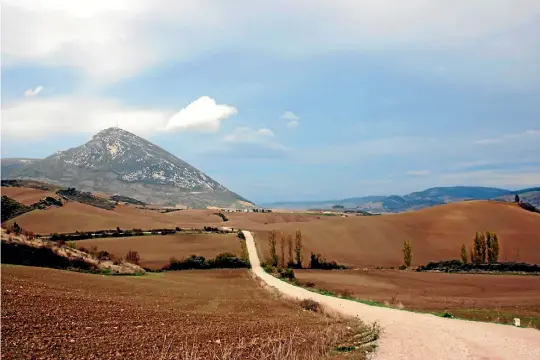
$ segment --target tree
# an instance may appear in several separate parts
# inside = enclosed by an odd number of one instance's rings
[[[518,203],[520,202],[520,198],[518,194],[515,194],[515,202]]]
[[[293,249],[293,240],[291,234],[287,235],[288,253],[288,260],[287,267],[292,268],[294,264]]]
[[[273,230],[269,232],[269,237],[268,237],[270,252],[270,262],[274,268],[278,265],[278,257],[276,251],[276,234],[275,230]]]
[[[480,234],[477,232],[473,241],[472,251],[471,258],[471,262],[475,263],[479,263],[483,262],[482,253],[482,242],[483,234]]]
[[[302,235],[299,229],[296,231],[295,240],[295,253],[296,267],[298,268],[302,268]]]
[[[491,234],[487,233],[489,234],[488,241],[488,262],[492,263],[498,261],[499,251],[499,247],[498,238],[496,234],[492,233]]]
[[[283,269],[285,266],[285,239],[283,235],[284,234],[281,234],[280,241],[280,265]]]
[[[468,259],[467,258],[467,252],[465,244],[462,244],[461,249],[461,250],[460,254],[462,263],[466,264]]]
[[[404,262],[407,267],[411,266],[412,260],[412,244],[409,240],[405,240],[407,241],[404,241],[403,253],[404,257]]]
[[[480,245],[479,262],[484,263],[486,262],[487,256],[487,245],[486,236],[482,233],[480,233]],[[490,236],[489,231],[487,234]]]

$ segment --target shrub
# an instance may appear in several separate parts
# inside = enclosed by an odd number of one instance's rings
[[[404,243],[403,251],[404,259],[404,263],[407,267],[411,266],[412,260],[412,243],[408,240],[407,239]]]
[[[230,253],[220,253],[213,259],[209,261],[209,266],[212,268],[245,268],[249,267],[249,264],[243,260]]]
[[[319,312],[321,309],[321,307],[319,303],[311,299],[305,299],[301,301],[300,302],[299,304],[303,309],[315,312]]]
[[[278,268],[278,273],[280,278],[288,279],[289,280],[293,280],[295,279],[295,275],[293,269],[289,268]]]
[[[237,234],[237,237],[241,240],[246,240],[246,238],[243,232],[239,230]]]
[[[183,230],[181,228],[177,226],[175,229],[175,231],[180,232]]]
[[[326,259],[322,258],[320,254],[311,253],[310,257],[310,261],[309,268],[314,269],[332,270],[333,269],[346,269],[347,267],[342,265],[338,265],[336,261],[327,261]]]
[[[135,251],[129,250],[126,256],[126,261],[137,265],[140,265],[140,257],[137,251]]]

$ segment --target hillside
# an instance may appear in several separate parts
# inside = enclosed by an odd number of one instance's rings
[[[435,187],[401,196],[397,195],[383,196],[374,196],[356,197],[334,200],[317,201],[295,202],[282,202],[262,204],[267,207],[273,208],[292,209],[325,208],[330,208],[335,205],[340,205],[350,209],[355,208],[361,210],[380,213],[397,213],[420,209],[448,203],[471,200],[497,200],[513,202],[515,193],[522,194],[523,201],[529,202],[540,205],[540,195],[539,188],[534,188],[515,191],[497,188],[466,186],[456,186],[452,187]]]
[[[78,147],[58,152],[42,160],[10,159],[2,159],[2,179],[31,179],[73,188],[83,191],[101,192],[126,196],[148,203],[171,205],[182,205],[195,208],[204,208],[211,205],[225,207],[233,206],[242,207],[251,205],[247,200],[229,190],[199,170],[156,145],[129,132],[118,128],[109,128],[94,135],[90,141]]]
[[[489,201],[470,201],[443,205],[407,213],[370,217],[325,217],[307,222],[271,223],[260,223],[250,222],[247,226],[255,231],[259,245],[267,255],[267,233],[272,229],[294,236],[295,229],[300,229],[304,236],[305,251],[303,257],[307,260],[311,251],[321,253],[324,257],[352,266],[399,266],[403,263],[402,250],[404,240],[411,240],[413,244],[413,264],[424,264],[433,260],[458,259],[460,246],[465,243],[468,248],[477,231],[492,231],[498,235],[501,243],[500,260],[540,263],[540,214],[529,212],[512,203]],[[235,217],[229,221],[231,226],[239,226],[243,220]]]

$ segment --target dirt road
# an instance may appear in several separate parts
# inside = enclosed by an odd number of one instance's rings
[[[388,308],[371,306],[348,300],[318,294],[286,283],[268,274],[261,267],[252,235],[249,231],[244,231],[253,272],[269,285],[276,288],[284,295],[299,299],[312,299],[347,316],[357,317],[368,324],[377,320],[383,329],[375,359],[393,360],[400,359],[444,359],[451,360],[474,359],[540,359],[540,331],[528,328],[520,328],[504,325],[443,318],[428,314],[422,314]]]

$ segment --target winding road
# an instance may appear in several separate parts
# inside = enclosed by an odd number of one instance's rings
[[[282,281],[267,273],[261,268],[253,237],[249,231],[243,231],[246,238],[246,242],[253,273],[267,284],[273,287],[286,296],[298,299],[311,299],[346,316],[357,317],[367,323],[378,321],[383,330],[377,351],[374,358],[387,360],[408,359],[446,359],[450,360],[473,359],[503,359],[536,360],[540,359],[540,331],[529,328],[522,328],[506,325],[443,318],[428,314],[423,314],[388,308],[372,306],[344,299],[318,294]]]

